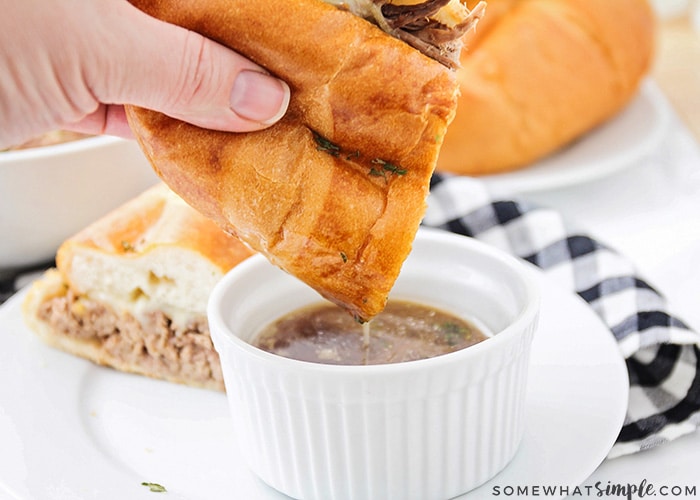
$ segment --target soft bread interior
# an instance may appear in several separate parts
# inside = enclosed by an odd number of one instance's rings
[[[73,289],[90,298],[110,305],[114,308],[128,313],[138,319],[155,310],[163,312],[177,324],[183,325],[194,315],[204,315],[209,294],[215,285],[223,275],[222,269],[201,257],[199,253],[175,247],[154,248],[147,253],[129,258],[92,249],[77,249],[71,259],[69,281]]]

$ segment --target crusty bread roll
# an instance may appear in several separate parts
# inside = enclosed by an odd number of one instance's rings
[[[210,339],[206,314],[207,297],[223,274],[253,253],[237,239],[223,232],[216,224],[193,209],[163,185],[157,185],[86,228],[63,243],[57,254],[57,269],[51,269],[32,285],[23,305],[25,322],[48,344],[97,363],[125,371],[195,386],[223,390],[219,359]]]
[[[437,166],[437,170],[472,175],[491,174],[521,168],[563,147],[620,111],[635,95],[642,79],[648,72],[653,55],[654,37],[654,16],[646,0],[489,0],[488,12],[461,58],[462,66],[458,71],[461,89],[457,115],[446,136]]]
[[[367,320],[382,310],[389,292],[408,253],[425,209],[430,179],[446,129],[455,112],[458,90],[455,72],[351,13],[318,0],[209,0],[205,2],[183,2],[176,0],[132,0],[136,6],[156,17],[202,33],[242,53],[290,84],[292,95],[289,109],[282,121],[266,130],[245,134],[233,134],[200,129],[151,111],[130,107],[127,115],[136,137],[160,177],[190,204],[269,258],[275,264],[306,282],[328,299],[349,310],[359,320]]]

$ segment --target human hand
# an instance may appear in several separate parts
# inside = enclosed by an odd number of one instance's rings
[[[122,104],[131,104],[155,110],[202,127],[235,132],[245,132],[265,128],[278,120],[285,113],[289,100],[289,87],[283,82],[265,73],[264,69],[225,47],[188,30],[153,19],[124,0],[64,0],[47,2],[43,0],[0,0],[0,136],[0,147],[17,144],[48,131],[60,128],[89,133],[131,137]]]

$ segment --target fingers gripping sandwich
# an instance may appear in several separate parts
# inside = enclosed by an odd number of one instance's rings
[[[155,17],[194,30],[238,51],[287,82],[293,91],[288,112],[278,124],[259,132],[236,134],[201,129],[158,113],[134,107],[127,110],[132,129],[157,173],[171,188],[196,209],[264,255],[275,264],[309,284],[328,299],[345,308],[362,321],[379,313],[408,253],[425,209],[430,180],[447,127],[454,116],[459,88],[453,70],[459,60],[463,33],[472,28],[483,12],[483,5],[470,11],[456,0],[324,2],[320,0],[209,0],[205,2],[184,2],[177,0],[131,0],[134,5]]]

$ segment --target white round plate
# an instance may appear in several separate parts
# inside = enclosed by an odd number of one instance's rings
[[[655,150],[663,139],[670,125],[671,113],[662,93],[653,81],[649,80],[643,83],[638,94],[627,107],[609,121],[596,128],[564,149],[523,169],[494,175],[480,176],[492,193],[499,195],[511,195],[520,193],[541,191],[576,185],[608,176],[622,169],[632,167]]]
[[[0,492],[0,496],[18,500],[99,499],[154,499],[154,493],[141,483],[158,483],[167,489],[169,499],[214,499],[279,500],[285,498],[251,475],[239,456],[229,424],[226,397],[216,392],[189,388],[118,372],[98,366],[47,347],[23,324],[20,305],[25,293],[18,294],[0,308]],[[623,422],[628,396],[627,371],[612,336],[587,305],[575,296],[554,287],[540,274],[543,291],[541,324],[534,343],[528,395],[526,432],[517,455],[504,471],[488,483],[459,498],[466,500],[506,496],[520,486],[545,485],[558,488],[578,486],[599,466],[614,443]]]

